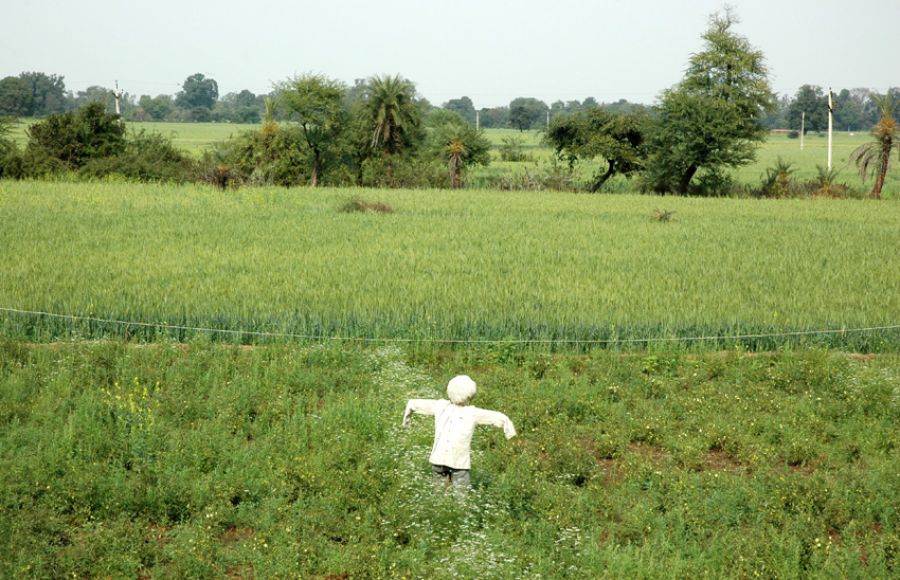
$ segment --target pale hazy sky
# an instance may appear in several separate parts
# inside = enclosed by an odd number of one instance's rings
[[[441,2],[402,0],[263,1],[153,0],[144,2],[101,0],[3,0],[0,42],[0,78],[29,70],[64,75],[67,89],[78,91],[92,85],[112,86],[116,80],[130,94],[175,94],[186,77],[198,71],[217,80],[221,95],[246,88],[256,93],[270,92],[273,83],[304,72],[321,73],[348,83],[375,74],[400,74],[414,82],[420,94],[436,105],[464,95],[471,97],[477,108],[504,105],[517,96],[535,97],[548,102],[592,97],[607,102],[621,98],[651,104],[662,91],[680,80],[690,54],[701,49],[708,16],[725,5],[719,0],[611,0],[599,1],[557,0],[462,0]],[[773,90],[793,95],[802,83],[838,88],[868,87],[880,90],[900,85],[900,0],[731,0],[741,22],[735,29],[766,55]]]

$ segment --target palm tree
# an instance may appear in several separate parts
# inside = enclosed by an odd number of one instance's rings
[[[891,152],[895,147],[900,154],[900,128],[893,115],[893,91],[889,89],[884,96],[872,95],[882,117],[870,131],[876,139],[859,147],[851,153],[850,158],[857,165],[861,178],[865,181],[871,166],[876,177],[871,196],[879,200],[889,165]]]
[[[388,180],[393,181],[392,156],[401,153],[417,136],[421,123],[420,111],[415,99],[415,88],[412,82],[398,76],[375,76],[370,79],[365,94],[366,108],[372,132],[371,149],[380,150],[386,162]]]

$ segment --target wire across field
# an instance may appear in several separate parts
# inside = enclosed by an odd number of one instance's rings
[[[1,307],[106,319],[301,335],[436,340],[593,340],[766,334],[896,325],[900,319],[900,232],[896,202],[713,200],[533,193],[279,189],[245,189],[223,193],[201,187],[109,184],[3,183],[0,187],[0,243],[6,257],[0,265]],[[106,325],[3,315],[2,331],[15,337],[50,338],[73,332],[91,336],[120,332]],[[896,329],[873,333],[814,335],[816,342],[864,350],[897,349],[900,334]],[[337,211],[353,195],[392,206],[393,214],[350,214]],[[674,212],[672,222],[653,219],[657,209]],[[779,339],[743,341],[759,347],[777,346]]]

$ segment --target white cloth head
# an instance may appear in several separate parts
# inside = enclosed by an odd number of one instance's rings
[[[468,375],[459,375],[450,380],[447,386],[447,392],[449,400],[454,404],[459,405],[465,405],[469,403],[476,394],[476,384]]]

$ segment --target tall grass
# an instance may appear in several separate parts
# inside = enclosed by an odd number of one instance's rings
[[[319,336],[433,339],[597,340],[770,333],[893,325],[900,319],[900,230],[893,202],[712,200],[624,196],[610,197],[487,192],[244,189],[226,194],[200,187],[5,182],[0,185],[0,307],[111,319]],[[122,333],[121,328],[5,313],[1,328],[11,336],[44,339],[78,333],[91,337]],[[862,350],[897,349],[898,332],[813,336],[810,340]],[[350,196],[386,203],[396,211],[388,215],[339,212]],[[672,222],[655,220],[657,209],[674,212]],[[778,341],[750,342],[760,348],[776,346]]]
[[[494,346],[455,351],[311,347],[223,347],[206,344],[142,346],[105,342],[40,345],[0,342],[0,577],[125,577],[582,578],[659,577],[896,577],[900,569],[897,469],[900,363],[896,355],[852,357],[817,350],[751,356],[735,351],[694,356],[677,349],[658,349],[640,355],[515,353]],[[479,382],[478,404],[508,413],[520,434],[508,442],[498,430],[478,431],[474,441],[472,495],[462,500],[432,493],[427,457],[434,426],[424,418],[405,431],[398,426],[407,396],[438,397],[449,376],[465,370]]]

